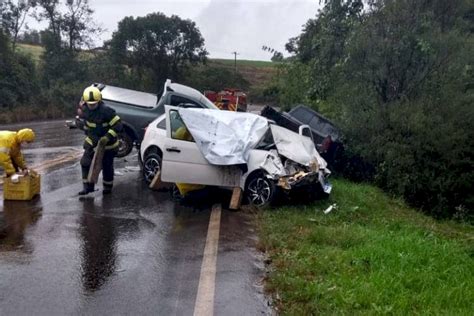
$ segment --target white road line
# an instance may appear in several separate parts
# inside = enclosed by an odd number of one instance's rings
[[[209,224],[205,248],[202,263],[200,277],[194,311],[194,316],[213,315],[215,287],[216,266],[220,228],[221,210],[222,210],[221,205],[217,204],[212,207]]]

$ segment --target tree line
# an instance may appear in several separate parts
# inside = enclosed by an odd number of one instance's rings
[[[98,82],[155,93],[159,93],[164,81],[168,78],[181,83],[188,84],[200,90],[208,89],[215,90],[228,86],[248,87],[248,83],[241,75],[230,70],[207,65],[207,54],[202,35],[194,22],[174,16],[169,17],[159,12],[149,14],[143,17],[126,17],[120,21],[110,40],[105,42],[101,48],[94,48],[103,30],[99,24],[95,22],[94,13],[87,0],[4,0],[0,5],[0,122],[7,122],[72,115],[82,89],[94,82]],[[18,49],[19,42],[36,44],[40,43],[44,50],[38,63],[33,62],[31,56]],[[40,31],[28,28],[25,21],[28,16],[47,23],[46,29]],[[217,79],[210,82],[209,78]]]
[[[474,74],[473,70],[474,54],[474,3],[470,0],[370,0],[326,0],[316,17],[307,21],[301,34],[289,40],[285,48],[294,55],[282,66],[281,75],[269,91],[278,97],[282,105],[305,103],[334,120],[344,132],[346,153],[361,158],[364,163],[345,169],[346,174],[374,182],[389,192],[403,197],[412,204],[437,217],[472,218],[474,205]]]

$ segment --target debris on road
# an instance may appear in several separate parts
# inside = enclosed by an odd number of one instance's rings
[[[336,209],[337,209],[337,204],[333,204],[331,205],[327,208],[327,209],[322,212],[325,214],[327,214]]]
[[[242,189],[239,187],[235,187],[233,190],[233,195],[232,193],[231,201],[229,205],[229,208],[233,210],[237,210],[240,208],[242,199],[243,193]]]

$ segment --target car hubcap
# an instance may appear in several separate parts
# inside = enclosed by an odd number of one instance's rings
[[[270,185],[267,180],[261,178],[258,178],[251,180],[248,187],[249,195],[252,204],[259,206],[261,206],[265,204],[269,201],[271,193],[271,189]]]
[[[119,137],[118,142],[119,140],[119,144],[118,149],[120,153],[122,153],[126,151],[127,149],[127,144],[122,137]]]
[[[149,184],[151,182],[157,173],[160,169],[160,164],[157,158],[150,158],[148,159],[147,159],[144,165],[144,169],[145,179]]]

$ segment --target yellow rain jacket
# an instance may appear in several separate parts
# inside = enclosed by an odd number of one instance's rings
[[[26,165],[22,154],[20,148],[21,141],[18,136],[17,132],[7,131],[0,131],[0,165],[4,170],[7,175],[13,175],[16,171],[15,166],[22,169],[26,169]]]

